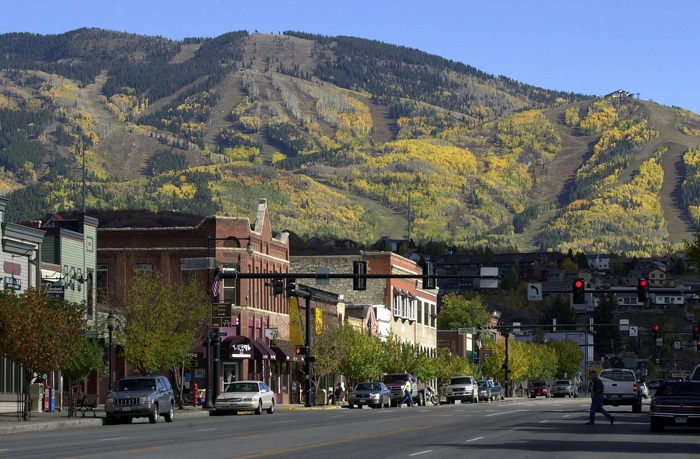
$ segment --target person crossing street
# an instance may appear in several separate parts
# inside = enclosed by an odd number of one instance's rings
[[[591,379],[590,383],[591,403],[589,416],[589,420],[585,425],[594,425],[596,412],[599,411],[608,419],[611,425],[615,422],[615,418],[603,408],[604,392],[604,384],[597,376],[596,371],[592,370],[588,373]]]

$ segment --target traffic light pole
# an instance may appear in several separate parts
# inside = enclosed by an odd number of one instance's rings
[[[312,391],[311,387],[312,379],[312,360],[311,355],[313,355],[311,351],[311,296],[310,292],[306,292],[305,300],[306,304],[306,309],[305,313],[306,317],[306,344],[307,354],[305,357],[306,383],[306,396],[305,407],[312,407]]]

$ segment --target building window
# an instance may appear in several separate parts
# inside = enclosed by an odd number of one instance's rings
[[[138,271],[153,271],[153,264],[149,263],[137,263],[135,266],[135,270]]]
[[[435,304],[431,304],[431,310],[430,323],[431,327],[435,327],[435,322],[436,318],[435,309],[436,305]]]
[[[225,303],[230,303],[234,305],[238,305],[237,300],[237,278],[222,278],[223,296],[220,300]]]
[[[393,303],[392,310],[394,317],[401,317],[401,306],[402,308],[401,296],[397,294],[395,294]]]
[[[431,322],[429,322],[429,318],[430,314],[428,305],[426,302],[424,305],[424,317],[423,324],[427,325]]]
[[[423,323],[423,315],[422,317],[423,311],[423,303],[420,301],[418,301],[417,304],[417,314],[416,314],[418,324]]]

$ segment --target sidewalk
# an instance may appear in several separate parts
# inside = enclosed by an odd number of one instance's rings
[[[79,412],[77,417],[69,418],[67,411],[59,412],[31,412],[31,421],[19,421],[16,413],[0,413],[0,435],[36,431],[53,430],[104,425],[105,415],[103,406],[99,406],[95,411],[95,417],[90,412],[83,418]],[[199,407],[186,406],[183,410],[175,409],[175,422],[182,418],[189,417],[199,417],[210,416],[213,409],[206,409]],[[290,410],[311,410],[336,409],[341,407],[333,405],[316,406],[308,407],[302,404],[288,404],[284,405],[276,405],[275,409],[279,411]],[[148,423],[148,418],[135,418],[133,423]],[[166,422],[162,418],[158,422]]]

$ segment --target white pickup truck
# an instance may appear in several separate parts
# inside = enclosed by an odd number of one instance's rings
[[[634,413],[642,412],[642,394],[634,370],[621,368],[603,369],[599,376],[604,385],[604,397],[603,404],[615,406],[627,405],[631,405]]]

